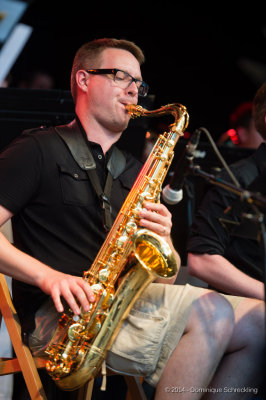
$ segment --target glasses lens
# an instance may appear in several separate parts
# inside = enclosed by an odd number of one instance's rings
[[[114,76],[114,80],[118,83],[120,87],[125,88],[131,80],[131,79],[130,75],[123,71],[119,70],[117,70]]]
[[[127,72],[119,70],[116,70],[116,72],[114,76],[114,79],[120,87],[124,89],[128,87],[132,82],[133,78]],[[149,89],[148,85],[144,82],[143,81],[135,80],[135,82],[138,88],[138,92],[139,96],[145,97],[147,94]]]
[[[138,89],[139,96],[145,97],[147,95],[149,88],[149,86],[144,82],[142,82]]]

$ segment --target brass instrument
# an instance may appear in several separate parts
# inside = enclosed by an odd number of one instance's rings
[[[158,277],[169,278],[175,275],[177,271],[177,263],[173,253],[168,244],[162,237],[146,229],[141,229],[139,225],[139,212],[142,208],[145,200],[159,203],[162,185],[174,155],[173,149],[188,124],[189,117],[186,108],[179,104],[170,104],[153,111],[148,111],[140,106],[128,105],[127,110],[132,118],[140,116],[156,116],[166,114],[171,114],[175,117],[175,121],[170,127],[170,131],[160,135],[124,203],[107,237],[90,269],[84,273],[84,279],[88,282],[95,294],[95,302],[90,304],[90,308],[88,312],[81,311],[80,316],[74,316],[71,310],[63,315],[59,322],[58,327],[46,350],[49,357],[46,367],[48,372],[56,382],[59,387],[64,390],[75,390],[97,375],[108,350],[113,342],[123,322],[127,316],[133,304],[148,284]],[[123,272],[124,276],[118,280]]]

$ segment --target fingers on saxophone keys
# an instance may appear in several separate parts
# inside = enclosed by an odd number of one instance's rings
[[[89,310],[90,306],[90,302],[94,302],[95,298],[94,294],[87,282],[81,278],[77,281],[74,280],[70,286],[63,291],[61,295],[63,296],[72,310],[75,315],[79,315],[81,312],[80,305],[85,312]]]
[[[153,228],[153,230],[160,234],[165,234],[166,230],[166,226],[168,223],[168,219],[167,221],[166,217],[162,216],[159,214],[152,211],[147,210],[143,209],[140,213],[140,223],[144,226],[150,229]]]
[[[75,315],[79,315],[81,312],[80,308],[75,300],[71,298],[69,298],[68,301],[68,303],[71,309]]]
[[[163,225],[156,222],[151,221],[147,219],[141,219],[140,221],[140,225],[143,227],[148,229],[156,233],[161,236],[168,236],[169,234],[170,229],[168,227],[164,226]]]
[[[93,303],[95,300],[95,296],[92,290],[87,282],[83,280],[84,281],[80,282],[80,286],[77,286],[73,292],[73,293],[75,296],[74,300],[76,299],[79,303],[85,312],[89,311],[90,307],[90,303]]]
[[[65,300],[75,315],[79,315],[81,311],[79,306],[73,295],[70,291],[66,291],[63,293],[62,291],[61,295]],[[63,312],[64,310],[63,306],[60,299],[60,295],[58,298],[53,296],[53,300],[55,305],[58,312]]]
[[[51,294],[56,310],[60,313],[62,313],[64,310],[63,304],[62,304],[59,292],[55,292],[57,293],[52,293],[52,296]]]
[[[81,295],[82,297],[85,292],[85,296],[89,301],[90,302],[94,302],[95,300],[95,295],[89,284],[83,279],[81,279],[80,285],[81,283],[82,293]]]

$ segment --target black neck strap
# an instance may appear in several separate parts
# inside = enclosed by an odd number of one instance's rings
[[[105,186],[103,191],[100,183],[99,178],[97,174],[96,169],[91,169],[86,171],[88,175],[92,185],[94,189],[97,194],[101,204],[102,210],[103,224],[104,228],[107,232],[111,229],[112,223],[112,215],[111,217],[112,210],[110,201],[113,178],[109,170],[108,173]]]
[[[112,217],[111,215],[112,211],[110,201],[113,179],[115,179],[125,170],[126,161],[122,152],[118,148],[113,147],[111,156],[108,162],[107,167],[108,172],[105,187],[102,189],[96,170],[96,164],[87,142],[83,136],[76,121],[74,119],[69,125],[60,126],[55,128],[56,131],[64,141],[69,149],[73,157],[80,167],[81,169],[85,170],[100,201],[103,212],[103,223],[104,229],[108,232],[112,225]]]

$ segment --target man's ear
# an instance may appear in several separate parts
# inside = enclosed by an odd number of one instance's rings
[[[88,74],[83,70],[78,70],[76,74],[76,81],[77,85],[82,91],[86,92],[87,90],[87,82],[89,78]]]

